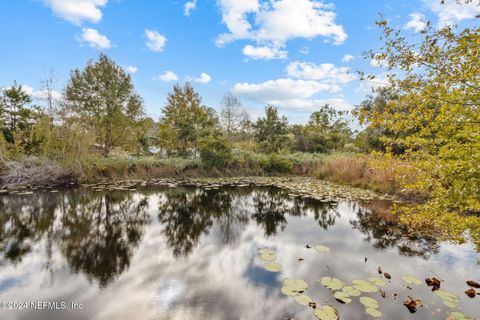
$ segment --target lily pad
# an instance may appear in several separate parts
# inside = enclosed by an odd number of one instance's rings
[[[272,261],[276,260],[276,255],[273,253],[264,253],[266,254],[261,254],[260,258],[264,261]]]
[[[342,281],[336,278],[328,277],[322,277],[320,280],[321,284],[326,287],[334,291],[342,289],[345,285],[346,284]]]
[[[434,292],[438,297],[440,297],[445,305],[451,308],[456,308],[457,305],[459,301],[458,297],[454,294],[443,290],[438,290]]]
[[[271,272],[280,272],[282,269],[282,265],[277,262],[268,262],[263,265],[264,269]]]
[[[447,318],[447,320],[471,320],[471,318],[464,315],[463,313],[459,312],[451,312]]]
[[[334,293],[334,295],[335,299],[343,303],[349,304],[352,300],[350,296],[346,293],[342,291],[338,291]]]
[[[373,277],[369,278],[369,281],[373,284],[377,286],[384,286],[386,284],[384,280],[380,278],[376,277]]]
[[[327,247],[323,245],[317,245],[313,247],[319,252],[322,253],[326,253],[330,252],[330,248]]]
[[[402,275],[402,280],[407,283],[410,284],[422,285],[422,281],[414,276],[404,275],[403,277]]]
[[[310,305],[310,303],[314,302],[310,297],[304,294],[300,294],[300,295],[295,296],[295,301],[300,304],[306,306]]]
[[[361,296],[359,300],[361,304],[365,306],[367,308],[373,308],[378,309],[379,307],[378,301],[373,298],[364,296]]]
[[[356,297],[361,295],[361,291],[360,291],[352,286],[344,286],[342,290],[347,294],[350,296],[352,296]]]
[[[379,290],[378,287],[371,283],[363,280],[353,280],[352,283],[353,283],[353,287],[362,292],[369,293],[374,293],[378,291]]]
[[[382,315],[382,314],[377,308],[373,308],[369,307],[365,309],[365,312],[372,317],[377,318],[381,317]]]
[[[333,306],[329,305],[324,305],[319,308],[314,310],[314,313],[318,320],[339,320],[339,316],[338,312]]]
[[[260,255],[269,254],[273,254],[276,252],[273,249],[269,248],[265,248],[267,247],[258,249],[258,251]]]

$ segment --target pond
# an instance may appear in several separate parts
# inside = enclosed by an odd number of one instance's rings
[[[459,312],[471,317],[480,317],[480,295],[470,299],[465,293],[468,280],[480,280],[479,255],[471,244],[456,245],[429,238],[417,238],[405,232],[388,213],[389,203],[385,201],[358,202],[321,200],[297,196],[275,187],[230,187],[214,188],[173,186],[140,188],[135,191],[85,189],[6,196],[0,198],[0,301],[4,303],[0,312],[0,319],[143,319],[210,319],[316,319],[315,313],[325,305],[331,305],[342,319],[369,319],[377,315],[382,319],[446,319],[452,314],[463,320]],[[425,284],[425,278],[441,279],[440,290],[434,291]],[[413,313],[403,303],[408,296],[419,303]],[[348,304],[336,300],[332,288],[339,298]]]

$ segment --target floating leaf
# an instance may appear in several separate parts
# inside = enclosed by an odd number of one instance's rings
[[[403,277],[402,275],[402,280],[407,283],[411,284],[415,284],[418,285],[422,284],[422,281],[414,276],[404,275]]]
[[[451,312],[447,318],[447,320],[471,320],[471,318],[464,315],[463,313],[459,312]]]
[[[309,296],[302,294],[295,296],[295,298],[296,302],[300,304],[306,306],[307,306],[311,305],[309,304],[314,302]]]
[[[362,292],[352,286],[344,286],[342,290],[347,294],[350,296],[355,296],[353,297],[360,296]]]
[[[367,308],[366,307],[365,311],[367,314],[375,318],[381,317],[382,315],[382,313],[376,308],[369,308],[371,307]]]
[[[438,290],[434,292],[438,297],[440,297],[445,305],[451,308],[456,308],[457,305],[459,301],[457,296],[455,294],[442,290]]]
[[[347,303],[347,304],[351,302],[352,300],[350,296],[344,292],[342,291],[338,291],[334,293],[334,295],[335,299],[342,303]]]
[[[322,277],[320,280],[321,284],[326,287],[334,291],[342,289],[345,285],[346,284],[342,281],[336,278],[328,277]]]
[[[369,282],[362,280],[353,280],[352,283],[354,284],[353,287],[362,292],[369,293],[373,293],[378,291],[378,287]]]
[[[369,281],[375,285],[378,286],[384,286],[386,284],[384,280],[380,278],[374,277],[370,278],[369,277]]]
[[[317,245],[314,247],[318,252],[322,253],[326,253],[330,252],[330,248],[327,247],[322,245]]]
[[[298,291],[291,287],[285,287],[285,286],[281,288],[281,292],[286,295],[289,296],[296,296],[300,293]]]
[[[475,281],[469,280],[470,281],[466,281],[466,284],[471,287],[480,289],[480,283],[479,283]]]
[[[391,279],[391,275],[389,273],[385,272],[383,274],[385,278],[390,280]]]
[[[441,281],[438,279],[434,277],[425,279],[427,286],[432,287],[432,291],[435,291],[440,289]]]
[[[418,310],[416,309],[418,306],[422,306],[424,304],[420,301],[422,300],[414,299],[412,297],[408,296],[404,301],[404,306],[412,313],[414,313]]]
[[[263,255],[266,254],[273,254],[276,252],[272,249],[268,248],[261,248],[259,249],[258,250],[259,254]]]
[[[365,306],[367,308],[374,308],[378,309],[379,307],[378,301],[373,298],[364,296],[361,296],[359,300],[361,304]]]
[[[264,261],[272,261],[276,260],[276,255],[273,253],[265,253],[260,256],[260,258]]]
[[[339,316],[337,311],[333,306],[329,305],[324,305],[319,308],[314,310],[314,313],[316,317],[320,320],[339,320]]]
[[[283,285],[286,287],[291,287],[297,290],[298,291],[304,291],[308,289],[308,285],[306,281],[302,279],[299,279],[287,278],[283,280]]]
[[[282,270],[282,266],[277,262],[268,262],[263,265],[264,269],[271,272],[280,272]]]
[[[476,294],[476,293],[475,289],[471,288],[467,290],[466,289],[465,294],[470,298],[475,298]]]

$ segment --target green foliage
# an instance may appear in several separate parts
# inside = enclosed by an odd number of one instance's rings
[[[352,142],[352,133],[346,121],[341,118],[342,114],[326,104],[317,111],[312,113],[309,121],[305,126],[301,125],[296,125],[292,126],[290,131],[292,136],[290,144],[293,151],[321,153],[326,153],[343,149],[345,145]]]
[[[427,204],[416,208],[427,220],[436,224],[458,212],[469,213],[480,212],[480,114],[479,110],[480,100],[479,90],[480,86],[480,28],[467,29],[457,32],[451,26],[437,30],[428,25],[422,33],[423,40],[413,44],[409,43],[400,31],[393,30],[384,20],[377,23],[383,30],[384,45],[380,53],[370,52],[369,57],[375,56],[384,62],[385,66],[390,70],[388,94],[397,98],[389,101],[381,108],[371,109],[365,116],[372,129],[388,130],[391,134],[382,136],[380,141],[389,148],[401,145],[404,150],[403,158],[412,163],[421,178],[405,187],[409,189],[420,190],[430,195],[431,199]]]
[[[77,118],[80,123],[89,124],[89,129],[95,132],[97,142],[103,150],[104,157],[108,157],[110,150],[116,146],[127,145],[138,142],[139,127],[144,118],[143,102],[139,95],[135,93],[131,79],[124,69],[117,65],[110,59],[106,55],[102,54],[97,62],[88,64],[84,70],[75,70],[71,73],[71,77],[65,91],[66,102],[73,117]]]
[[[270,174],[277,173],[288,173],[292,172],[293,166],[292,162],[285,158],[280,156],[277,154],[272,153],[272,154],[266,156],[262,159],[260,163],[261,167],[264,171],[265,172]]]
[[[280,117],[278,113],[278,109],[273,106],[269,105],[264,109],[266,114],[264,118],[259,118],[253,126],[255,131],[254,135],[257,142],[259,143],[261,151],[266,153],[277,152],[283,147],[285,142],[287,138],[287,132],[288,121],[285,116]]]
[[[162,110],[163,116],[159,124],[159,132],[158,134],[161,146],[172,153],[181,156],[188,156],[198,149],[200,138],[209,135],[218,125],[218,120],[213,109],[207,107],[202,105],[200,96],[188,82],[183,87],[179,85],[175,85],[172,92],[168,94],[167,103]]]
[[[200,157],[204,165],[209,169],[215,168],[216,169],[221,169],[225,167],[232,159],[232,154],[230,145],[223,135],[219,134],[207,136],[201,139],[199,151],[200,151]]]

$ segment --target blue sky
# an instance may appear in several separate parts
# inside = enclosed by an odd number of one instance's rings
[[[441,6],[439,0],[388,1],[372,0],[353,1],[341,0],[325,1],[305,0],[175,0],[0,0],[0,87],[9,86],[15,80],[21,84],[41,102],[42,94],[40,82],[52,69],[58,92],[65,85],[72,69],[81,68],[91,59],[96,59],[101,52],[107,54],[131,73],[137,91],[144,98],[147,114],[158,120],[167,95],[175,82],[191,81],[203,97],[204,104],[218,109],[222,96],[230,92],[240,97],[253,118],[261,114],[265,105],[269,103],[276,105],[293,122],[304,122],[312,111],[326,102],[339,109],[350,109],[364,98],[374,84],[359,82],[356,71],[360,70],[379,75],[380,82],[386,72],[373,61],[364,60],[361,55],[363,51],[380,47],[379,32],[374,23],[381,12],[394,27],[401,28],[413,38],[429,19],[436,27],[447,24],[472,25],[479,24],[475,16],[480,10],[476,5],[458,6],[452,0]]]

